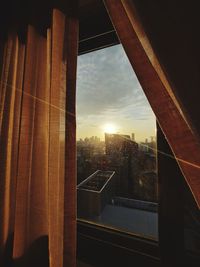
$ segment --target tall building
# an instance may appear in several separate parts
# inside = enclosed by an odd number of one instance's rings
[[[131,137],[132,135],[132,141],[135,141],[135,133],[132,133]]]
[[[136,179],[138,171],[138,144],[131,139],[129,135],[115,134],[111,134],[105,133],[105,149],[107,157],[109,157],[112,163],[112,167],[116,170],[116,191],[118,195],[124,197],[129,197],[127,198],[133,197],[134,187],[134,180]]]
[[[132,153],[136,153],[138,149],[138,144],[134,141],[131,139],[129,135],[115,134],[111,134],[105,133],[105,144],[106,154],[111,156],[112,155],[116,155],[129,156],[131,152]]]

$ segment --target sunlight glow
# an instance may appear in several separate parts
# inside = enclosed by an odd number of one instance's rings
[[[103,129],[105,133],[117,133],[117,128],[114,124],[110,123],[107,123],[107,124],[103,126]]]

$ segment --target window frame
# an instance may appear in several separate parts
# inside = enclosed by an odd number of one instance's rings
[[[87,262],[96,266],[123,266],[124,259],[128,260],[126,264],[136,262],[142,266],[153,264],[153,266],[160,266],[159,249],[157,241],[152,240],[140,237],[133,234],[128,234],[115,229],[111,229],[101,225],[101,226],[91,223],[77,219],[77,255],[80,260]]]
[[[127,263],[136,262],[142,266],[142,264],[150,266],[160,266],[160,254],[158,241],[132,233],[130,234],[117,229],[112,228],[77,218],[77,258],[80,260],[96,266],[111,266],[111,264],[118,266],[122,266],[126,257]],[[94,51],[118,44],[120,43],[114,30],[110,32],[90,37],[79,41],[79,51],[78,56]],[[100,249],[102,253],[98,253]],[[106,255],[106,257],[102,257],[102,255]],[[115,256],[113,260],[113,255]]]

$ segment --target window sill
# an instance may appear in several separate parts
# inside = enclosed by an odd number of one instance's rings
[[[81,220],[77,220],[77,238],[78,242],[77,253],[79,259],[96,266],[124,266],[124,261],[127,261],[126,266],[132,266],[133,262],[139,264],[142,266],[160,266],[159,251],[158,246],[158,242],[152,239],[148,239],[142,236],[122,232],[116,229],[108,228],[104,226],[100,226],[86,221]]]

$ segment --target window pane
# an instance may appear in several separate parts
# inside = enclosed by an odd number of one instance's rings
[[[78,218],[107,226],[157,239],[157,177],[156,154],[156,119],[146,98],[134,72],[133,71],[121,45],[114,46],[79,56],[78,61],[77,100],[77,185],[78,207]]]

